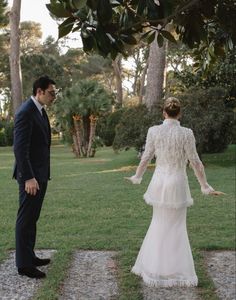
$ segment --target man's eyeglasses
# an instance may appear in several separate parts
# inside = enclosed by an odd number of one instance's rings
[[[56,89],[58,90],[50,90],[46,91],[53,97],[56,97],[60,91],[60,89]]]

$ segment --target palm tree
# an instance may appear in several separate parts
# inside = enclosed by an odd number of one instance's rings
[[[112,97],[100,84],[95,81],[89,80],[82,80],[76,85],[66,90],[62,96],[62,99],[58,101],[56,111],[58,119],[64,128],[67,128],[71,134],[73,141],[73,149],[77,157],[91,157],[95,155],[95,132],[98,118],[106,112],[111,110]]]

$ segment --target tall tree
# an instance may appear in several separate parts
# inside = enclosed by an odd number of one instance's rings
[[[7,64],[5,60],[7,48],[6,47],[7,41],[7,37],[5,31],[5,29],[8,23],[8,19],[6,15],[7,3],[5,0],[0,0],[0,51],[1,55],[0,64],[0,91],[1,93],[1,89],[4,85],[3,82],[4,82],[6,77],[4,72],[5,70],[5,65]]]
[[[114,71],[115,76],[116,92],[116,106],[120,108],[121,106],[122,108],[123,98],[122,81],[122,75],[121,62],[122,56],[120,55],[118,55],[113,61],[112,63]]]
[[[7,1],[3,0],[0,0],[0,95],[2,94],[2,90],[6,84],[7,78],[5,71],[5,70],[7,63],[6,59],[7,55],[6,42],[6,36],[4,30],[6,26],[8,23],[8,19],[6,15],[7,5]],[[1,104],[0,107],[0,119],[2,114]]]
[[[158,47],[158,45],[156,39],[153,39],[155,40],[151,43],[150,48],[148,60],[147,83],[145,97],[145,101],[144,101],[149,110],[151,110],[153,106],[157,105],[161,100],[163,96],[164,74],[165,70],[166,58],[165,48],[166,50],[166,43],[164,43],[162,47]]]
[[[22,102],[22,81],[21,76],[20,53],[20,31],[19,26],[20,22],[20,18],[21,0],[14,0],[13,3],[10,13],[10,63],[11,85],[11,95],[13,107],[13,113],[15,112]]]

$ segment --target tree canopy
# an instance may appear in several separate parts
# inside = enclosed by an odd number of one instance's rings
[[[8,21],[6,13],[7,3],[7,1],[5,0],[0,0],[0,28],[6,25]]]
[[[162,46],[165,38],[173,42],[177,39],[183,42],[191,48],[197,48],[196,58],[210,61],[214,61],[217,56],[222,55],[232,48],[236,40],[235,22],[236,16],[236,4],[234,0],[142,0],[50,0],[50,4],[46,5],[52,16],[65,19],[59,26],[59,38],[69,34],[71,32],[80,31],[83,44],[83,48],[85,52],[95,51],[105,57],[109,55],[114,59],[119,52],[127,56],[131,47],[137,44],[143,39],[150,43],[156,38],[159,46]]]

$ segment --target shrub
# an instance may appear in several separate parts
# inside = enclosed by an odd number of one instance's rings
[[[192,129],[195,135],[198,153],[211,153],[224,151],[233,140],[233,121],[234,119],[232,107],[227,107],[226,102],[227,97],[226,92],[223,88],[216,87],[205,90],[201,89],[192,89],[184,93],[176,96],[181,100],[182,106],[182,110],[181,125]],[[142,151],[142,149],[145,144],[145,140],[148,128],[151,126],[160,124],[162,121],[162,102],[159,107],[155,107],[150,113],[145,106],[139,106],[130,108],[123,113],[119,123],[116,128],[116,135],[114,140],[113,147],[115,150],[124,149],[131,147],[135,147],[138,151]]]
[[[206,89],[192,89],[185,93],[179,96],[183,106],[183,114],[181,122],[183,126],[191,128],[195,134],[198,151],[201,153],[215,153],[224,151],[232,141],[233,135],[233,111],[231,107],[227,107],[226,102],[226,92],[223,88],[217,87]]]
[[[116,133],[113,145],[114,150],[126,149],[130,147],[134,147],[137,151],[141,152],[145,142],[147,131],[149,127],[160,123],[161,117],[160,109],[153,109],[153,112],[149,113],[147,108],[143,104],[138,106],[129,108],[123,113],[119,123],[116,127]]]
[[[1,129],[0,132],[0,146],[6,146],[7,145],[6,140],[5,130],[3,129]]]
[[[112,145],[116,134],[115,129],[121,118],[123,113],[127,110],[123,108],[121,109],[119,109],[114,112],[111,112],[101,117],[98,121],[97,127],[96,130],[96,135],[100,137],[105,145],[106,146],[110,146]]]
[[[11,122],[6,122],[5,128],[5,132],[6,138],[7,146],[12,146],[13,144],[13,136],[14,124],[11,120]]]
[[[0,146],[12,146],[13,144],[13,129],[14,125],[12,121],[5,120],[1,120],[0,123]]]

